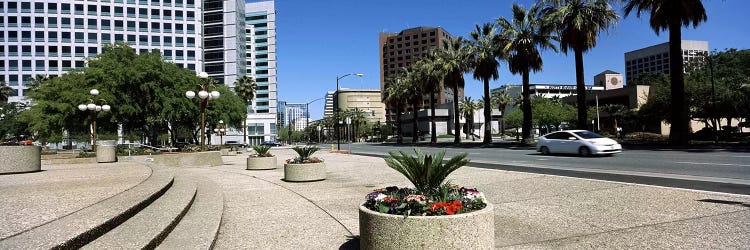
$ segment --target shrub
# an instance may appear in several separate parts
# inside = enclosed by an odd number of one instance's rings
[[[625,136],[625,140],[629,141],[644,142],[662,142],[666,141],[668,137],[659,134],[647,132],[633,132],[626,135]]]
[[[91,152],[81,151],[77,157],[78,158],[86,158],[95,157],[96,155],[96,153],[95,152]]]
[[[447,162],[443,164],[443,160],[445,153],[444,149],[434,155],[430,154],[422,154],[421,150],[415,149],[416,156],[412,156],[402,152],[397,153],[393,152],[389,152],[390,157],[385,158],[387,165],[405,176],[415,187],[417,191],[426,194],[435,194],[443,183],[449,174],[468,163],[466,159],[467,154],[463,153],[453,157]]]
[[[299,156],[293,159],[289,159],[285,162],[288,164],[295,164],[312,163],[316,163],[323,162],[322,159],[317,158],[311,156],[316,152],[321,148],[319,148],[315,146],[306,146],[302,147],[298,146],[296,146],[292,148],[298,155]]]
[[[273,155],[269,152],[271,148],[271,146],[265,145],[257,145],[259,146],[254,146],[252,147],[255,152],[257,157],[273,157]]]

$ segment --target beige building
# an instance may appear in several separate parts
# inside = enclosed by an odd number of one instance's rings
[[[351,89],[343,88],[338,91],[337,97],[334,101],[334,105],[337,105],[341,112],[352,109],[359,109],[364,111],[365,115],[370,122],[378,122],[385,123],[385,104],[381,102],[381,94],[380,90],[372,89]]]

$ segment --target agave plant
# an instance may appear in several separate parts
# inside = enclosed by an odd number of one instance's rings
[[[269,152],[271,148],[271,146],[265,145],[257,145],[259,146],[254,146],[252,147],[255,152],[257,157],[272,157],[273,155]]]
[[[298,146],[296,146],[292,148],[298,155],[298,157],[289,162],[292,163],[313,163],[322,162],[321,160],[315,157],[311,156],[320,149],[321,148],[319,148],[315,146],[306,146],[302,147]]]
[[[428,195],[437,194],[449,174],[461,167],[465,165],[470,161],[466,159],[467,154],[463,153],[453,157],[445,163],[443,161],[445,154],[444,149],[435,154],[423,154],[419,149],[414,149],[416,156],[409,155],[401,151],[397,152],[389,152],[390,157],[385,158],[387,165],[404,175],[414,186],[417,191],[423,194]]]

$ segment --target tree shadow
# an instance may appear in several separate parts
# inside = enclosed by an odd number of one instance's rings
[[[360,245],[359,236],[347,236],[348,240],[343,244],[339,247],[339,250],[356,250],[360,249]]]

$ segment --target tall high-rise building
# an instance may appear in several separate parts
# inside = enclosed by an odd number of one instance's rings
[[[307,116],[307,105],[303,103],[286,103],[285,112],[286,117],[285,118],[285,123],[289,125],[294,126],[294,130],[301,131],[305,129],[308,121]]]
[[[638,77],[645,73],[659,73],[670,74],[669,51],[669,42],[664,43],[644,48],[624,53],[625,63],[625,76],[626,84],[638,84]],[[700,41],[682,40],[681,45],[683,62],[686,66],[694,62],[698,62],[702,61],[703,55],[708,52],[708,41]]]
[[[330,117],[334,115],[334,97],[335,91],[328,91],[326,94],[325,98],[324,113],[324,117]]]
[[[247,123],[263,127],[262,132],[250,136],[251,145],[265,141],[277,139],[277,115],[278,109],[276,57],[276,31],[275,27],[276,13],[274,6],[274,1],[257,1],[245,3],[244,9],[244,25],[245,40],[244,47],[245,73],[255,79],[257,86],[256,93],[247,118]]]
[[[23,101],[28,89],[29,80],[36,75],[58,76],[71,69],[85,67],[85,58],[94,56],[102,52],[102,44],[127,43],[139,53],[160,50],[164,58],[190,70],[198,71],[203,68],[203,46],[201,37],[202,9],[202,2],[194,0],[174,0],[170,1],[138,0],[80,1],[66,0],[14,1],[0,0],[0,79],[8,84],[12,89],[10,102]]]
[[[435,28],[431,27],[418,27],[404,30],[398,33],[379,33],[380,69],[380,89],[382,93],[385,89],[386,79],[399,73],[402,68],[409,66],[424,56],[431,50],[441,47],[445,41],[451,38],[450,34],[440,27]],[[445,88],[441,81],[435,99],[437,104],[452,102],[454,93],[451,88]],[[424,103],[429,103],[429,96],[425,95]],[[459,99],[463,94],[463,89],[459,89]]]
[[[237,79],[245,75],[246,63],[244,59],[245,51],[245,2],[236,0],[205,0],[203,36],[204,42],[205,67],[204,71],[212,78],[223,84],[233,87]]]

